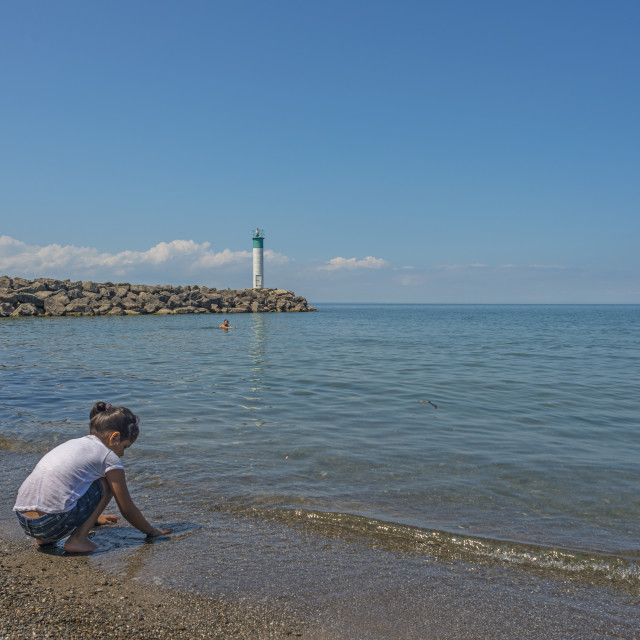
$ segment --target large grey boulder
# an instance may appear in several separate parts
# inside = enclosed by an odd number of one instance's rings
[[[218,296],[214,295],[207,295],[202,298],[201,302],[201,306],[211,311],[217,311],[222,303],[222,298]]]
[[[44,307],[43,300],[37,296],[33,293],[24,291],[24,288],[13,293],[13,297],[17,302],[22,303],[30,304],[36,307]]]
[[[51,296],[47,298],[43,301],[45,312],[53,312],[53,309],[59,309],[61,306],[64,310],[70,302],[69,298],[64,291],[58,291]],[[55,313],[52,315],[64,315],[59,313]]]
[[[130,292],[122,299],[122,305],[125,310],[130,311],[134,311],[140,308],[140,303],[137,296]]]
[[[19,304],[11,314],[11,316],[17,317],[20,316],[33,316],[38,315],[39,312],[37,307],[35,305],[28,303]]]
[[[71,300],[77,299],[83,297],[84,297],[84,292],[81,285],[76,285],[69,287],[65,290],[67,297]]]
[[[7,317],[11,315],[14,310],[14,305],[7,302],[4,302],[0,303],[0,317]]]
[[[56,291],[47,290],[43,290],[35,293],[35,294],[39,299],[43,301],[47,298],[55,295]]]
[[[67,305],[62,302],[58,296],[53,296],[45,300],[45,314],[52,316],[61,316],[66,315]]]
[[[46,290],[48,288],[42,283],[37,281],[33,281],[27,285],[20,288],[13,287],[16,293],[29,293],[34,294],[37,292]]]
[[[166,302],[166,306],[171,309],[176,309],[184,305],[184,301],[180,296],[176,294],[172,294]]]
[[[48,290],[53,291],[57,290],[64,286],[64,283],[58,280],[53,279],[49,278],[35,278],[34,282],[42,283]]]
[[[125,311],[120,307],[115,306],[109,311],[108,311],[107,315],[112,316],[123,316],[125,315]]]
[[[86,292],[97,293],[99,292],[99,285],[93,282],[89,281],[82,283],[82,288],[86,296]]]
[[[76,298],[70,302],[70,303],[66,308],[66,314],[94,315],[94,311],[90,303],[91,301],[85,298]]]
[[[106,301],[101,304],[95,311],[96,315],[105,315],[109,313],[114,307],[113,303],[109,301]]]

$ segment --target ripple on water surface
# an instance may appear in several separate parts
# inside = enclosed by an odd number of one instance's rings
[[[637,435],[640,315],[639,307],[569,307],[393,305],[328,305],[316,314],[246,314],[234,316],[235,331],[217,331],[218,318],[210,316],[159,316],[119,318],[29,319],[0,323],[0,339],[5,357],[0,373],[0,416],[4,438],[43,450],[58,442],[84,433],[91,404],[100,399],[131,407],[141,418],[142,435],[124,459],[135,490],[178,502],[195,514],[213,505],[269,505],[269,509],[307,509],[358,516],[430,530],[573,549],[598,549],[607,554],[637,548],[637,461],[640,450]],[[437,408],[419,401],[432,400]]]

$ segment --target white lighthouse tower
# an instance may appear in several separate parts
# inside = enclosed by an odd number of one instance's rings
[[[258,228],[256,228],[253,235],[253,289],[262,289],[264,285],[263,280],[263,268],[264,264],[263,253],[263,249],[264,231]]]

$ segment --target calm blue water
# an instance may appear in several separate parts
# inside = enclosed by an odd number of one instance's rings
[[[124,459],[134,496],[154,510],[161,501],[176,520],[186,513],[197,520],[213,513],[251,513],[258,518],[345,527],[363,536],[388,534],[389,539],[431,540],[498,557],[556,562],[557,548],[592,565],[604,553],[601,569],[638,577],[640,498],[640,306],[319,305],[319,313],[229,315],[236,329],[223,333],[220,316],[142,316],[136,317],[0,319],[0,461],[28,460],[11,478],[16,488],[30,465],[53,444],[86,433],[89,409],[97,399],[130,407],[141,418],[141,436]]]

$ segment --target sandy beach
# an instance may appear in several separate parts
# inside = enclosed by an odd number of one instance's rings
[[[273,606],[266,608],[257,604],[229,604],[205,596],[189,595],[108,575],[91,565],[88,557],[51,555],[40,551],[28,540],[21,541],[3,540],[0,544],[0,639],[5,640],[18,640],[35,637],[76,639],[80,640],[116,638],[161,639],[226,638],[283,638],[303,636],[303,625]]]
[[[614,638],[632,640],[640,637],[640,595],[633,590],[583,584],[580,580],[546,579],[524,571],[501,567],[407,560],[401,574],[391,569],[379,552],[351,555],[353,566],[340,568],[333,584],[322,583],[328,574],[318,565],[318,591],[327,590],[321,598],[311,598],[306,605],[290,597],[259,598],[247,591],[247,597],[218,597],[154,585],[136,576],[114,575],[97,565],[91,557],[56,555],[38,550],[33,543],[12,534],[0,538],[0,640],[17,640],[36,637],[68,639],[127,638],[152,639],[225,638],[268,639],[302,637],[308,640],[432,640],[537,639],[578,640]],[[364,574],[359,565],[362,561],[369,567]],[[370,571],[372,557],[376,565],[375,574]],[[296,569],[291,570],[291,581],[296,582]],[[331,562],[331,552],[324,558]]]

